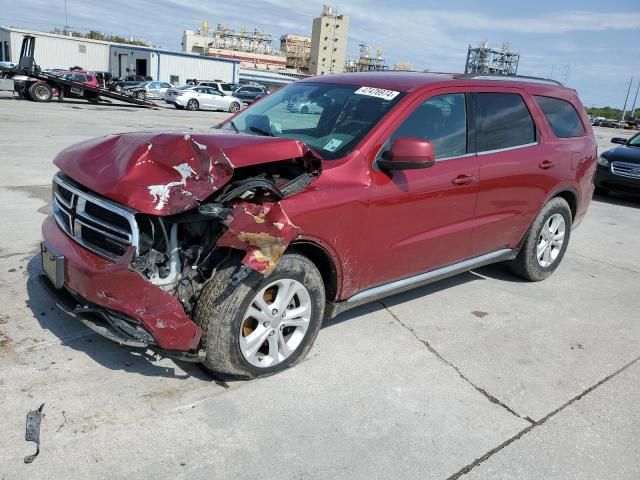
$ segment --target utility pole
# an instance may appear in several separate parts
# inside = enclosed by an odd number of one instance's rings
[[[623,110],[622,116],[621,123],[623,123],[625,118],[626,110],[627,103],[633,80],[633,76],[632,76],[629,84],[628,91],[626,96],[624,105]]]
[[[635,111],[636,101],[638,97],[638,94],[640,90],[640,81],[639,79],[635,95],[630,113],[631,117],[634,118],[636,117],[634,115]]]
[[[65,21],[64,34],[67,35],[69,34],[69,26],[68,17],[67,4],[67,0],[65,0],[64,4],[65,14]]]

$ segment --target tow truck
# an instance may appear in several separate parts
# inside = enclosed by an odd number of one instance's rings
[[[44,71],[36,64],[34,55],[36,38],[31,35],[24,35],[19,62],[16,67],[6,67],[0,66],[0,90],[14,91],[21,97],[39,102],[49,102],[54,96],[61,102],[66,97],[81,98],[97,104],[102,100],[111,103],[101,98],[104,97],[144,107],[156,107],[155,103],[144,99],[137,98],[112,91],[106,88],[77,81]]]

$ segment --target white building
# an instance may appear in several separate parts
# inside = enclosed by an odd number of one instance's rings
[[[7,61],[18,63],[19,59],[23,36],[28,34],[36,37],[35,54],[36,63],[41,69],[56,68],[62,68],[67,69],[76,65],[92,71],[109,71],[109,54],[112,43],[108,42],[34,31],[12,28],[0,27],[0,61]]]
[[[116,43],[13,28],[0,27],[0,61],[8,61],[18,63],[24,35],[33,35],[36,39],[34,56],[36,64],[42,69],[53,68],[68,68],[78,66],[91,71],[109,72],[116,76],[137,75],[147,75],[156,80],[172,83],[176,85],[185,83],[187,79],[218,80],[238,84],[240,60],[197,55]]]

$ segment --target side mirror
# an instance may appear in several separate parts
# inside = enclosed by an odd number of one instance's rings
[[[611,143],[615,144],[619,144],[626,145],[628,140],[625,138],[619,137],[615,137],[611,139]]]
[[[388,160],[381,159],[377,162],[381,170],[388,171],[392,170],[415,169],[428,168],[434,165],[435,159],[435,155],[432,143],[426,140],[422,139],[406,137],[400,137],[393,141]]]

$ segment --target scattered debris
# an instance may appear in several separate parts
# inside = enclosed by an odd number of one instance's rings
[[[479,318],[482,318],[489,315],[489,313],[487,312],[475,310],[471,312],[473,315]]]
[[[61,424],[60,425],[56,431],[57,434],[63,427],[67,422],[67,418],[66,417],[64,409],[62,412],[62,415],[64,419],[63,423]]]
[[[36,452],[31,455],[24,456],[24,463],[28,464],[32,463],[39,454],[40,444],[40,428],[44,403],[38,408],[38,409],[27,413],[26,422],[25,440],[36,443]]]
[[[571,350],[577,349],[578,350],[583,350],[584,348],[584,346],[580,343],[575,343],[577,344],[572,344],[570,347]]]

